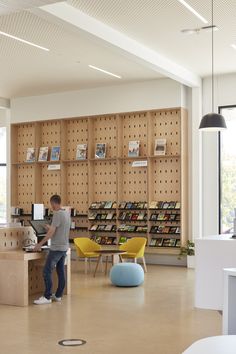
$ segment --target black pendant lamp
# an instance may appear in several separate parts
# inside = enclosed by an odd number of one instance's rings
[[[199,129],[203,131],[221,131],[227,129],[224,117],[222,115],[215,113],[209,113],[203,116],[200,124]],[[215,0],[212,0],[212,112],[214,112],[214,27],[213,29],[214,23],[214,12],[213,1]]]

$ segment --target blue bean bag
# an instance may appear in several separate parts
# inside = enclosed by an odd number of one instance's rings
[[[133,287],[138,286],[142,284],[144,280],[144,273],[143,269],[139,264],[133,263],[118,263],[111,268],[110,275],[110,279],[113,285],[120,287]]]

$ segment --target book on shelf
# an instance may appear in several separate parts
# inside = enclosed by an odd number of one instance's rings
[[[176,202],[175,207],[175,209],[180,209],[181,207],[181,203],[180,202]]]
[[[96,146],[95,154],[95,158],[101,159],[106,158],[106,143],[97,143]]]
[[[156,245],[156,239],[154,238],[152,238],[149,245],[151,247],[155,247]]]
[[[106,220],[107,216],[106,214],[100,214],[101,216],[100,220],[101,219],[102,220]]]
[[[106,227],[106,225],[98,225],[96,230],[99,231],[104,231]]]
[[[159,213],[157,216],[157,221],[164,221],[165,219],[165,213]]]
[[[92,225],[90,229],[90,231],[96,231],[98,227],[98,225]]]
[[[128,157],[138,157],[139,155],[139,153],[140,141],[129,141],[128,152]]]
[[[141,232],[139,233],[143,232],[141,233],[146,233],[148,229],[146,225],[144,226],[137,226],[136,228],[136,232]]]
[[[156,247],[162,247],[163,243],[163,238],[157,238],[156,241]]]
[[[169,221],[175,221],[176,219],[176,214],[170,214],[169,219]]]
[[[164,202],[162,206],[162,209],[168,209],[169,207],[169,202]]]
[[[162,201],[158,201],[157,204],[157,209],[162,209],[163,207],[164,202]]]
[[[26,155],[26,162],[35,162],[36,160],[36,149],[32,147],[28,147],[30,148],[27,148]]]
[[[138,215],[137,220],[142,221],[142,220],[146,220],[147,218],[147,214],[144,212],[140,212],[140,213],[136,215]]]
[[[124,236],[121,236],[119,239],[119,245],[126,243],[128,238]]]
[[[177,239],[176,242],[175,247],[176,247],[180,248],[181,246],[181,240]]]
[[[177,227],[170,227],[169,232],[171,234],[175,234],[177,229]]]
[[[111,231],[114,232],[116,232],[117,228],[116,224],[115,226],[114,224]]]
[[[53,146],[51,149],[51,155],[50,160],[53,161],[59,161],[60,159],[60,146]]]
[[[163,242],[162,246],[165,247],[171,247],[170,244],[171,239],[167,238],[168,239],[163,239]]]
[[[90,213],[88,217],[89,220],[95,220],[97,216],[97,213]]]
[[[87,144],[79,144],[77,145],[76,154],[76,160],[86,160],[87,156]]]
[[[173,239],[170,239],[169,243],[169,247],[175,247],[176,245],[176,239],[172,238]]]
[[[178,221],[180,221],[180,214],[176,214],[175,220]]]
[[[150,209],[156,209],[157,207],[157,202],[156,201],[152,201],[151,203],[150,201],[149,208]]]
[[[113,225],[109,224],[108,226],[107,224],[104,230],[105,231],[112,231]]]
[[[106,215],[106,220],[110,220],[114,219],[116,214],[112,212],[111,212],[107,214]]]
[[[161,156],[166,155],[166,139],[155,139],[154,155],[157,156]]]
[[[172,201],[170,202],[169,203],[168,209],[175,209],[176,203],[177,202]]]
[[[111,209],[113,206],[113,202],[111,201],[107,201],[104,206],[104,209]]]
[[[120,202],[119,205],[119,209],[125,209],[126,207],[126,202]]]
[[[152,221],[156,221],[158,216],[158,214],[151,214],[150,220]]]
[[[40,162],[44,162],[48,160],[49,147],[40,147],[39,151],[38,160]]]
[[[177,227],[176,229],[176,233],[179,234],[181,233],[181,231],[180,227]]]
[[[95,241],[96,242],[99,244],[101,243],[101,236],[96,236]]]
[[[168,226],[164,226],[163,231],[162,229],[162,233],[167,234],[169,233],[170,229],[170,227]]]

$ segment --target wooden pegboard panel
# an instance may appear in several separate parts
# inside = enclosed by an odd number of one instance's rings
[[[105,116],[94,118],[94,123],[93,121],[94,127],[93,126],[94,131],[93,133],[94,135],[94,150],[97,143],[106,143],[106,156],[107,158],[116,157],[117,155],[117,123],[116,116],[111,115],[113,116]]]
[[[75,119],[66,121],[66,143],[67,147],[66,158],[68,160],[75,160],[76,156],[76,151],[78,143],[79,144],[88,144],[88,119],[84,118],[85,119]]]
[[[42,203],[46,205],[44,206],[49,206],[50,198],[53,194],[61,194],[61,171],[53,171],[48,170],[48,166],[46,165],[42,165],[41,168],[41,179],[42,187],[41,185],[42,195]]]
[[[53,121],[43,122],[41,126],[41,135],[42,133],[41,140],[41,146],[46,146],[50,147],[55,146],[60,146],[61,144],[61,121],[59,120],[55,120]]]
[[[28,228],[11,228],[1,229],[0,232],[0,251],[7,251],[21,249],[25,240],[29,240],[36,241],[36,238],[31,227],[26,227]]]
[[[44,291],[43,269],[43,263],[41,260],[37,261],[33,260],[35,261],[29,261],[28,268],[28,283],[29,295],[33,295]]]
[[[34,190],[35,172],[35,166],[31,165],[19,165],[17,169],[17,180],[14,182],[17,183],[17,206],[19,206],[24,209],[24,213],[31,213],[31,207],[33,202],[34,204],[34,194],[35,188]]]
[[[181,113],[179,109],[173,110],[161,111],[151,112],[152,127],[151,131],[152,131],[151,143],[152,141],[151,154],[154,155],[154,149],[155,139],[166,139],[167,144],[166,151],[166,155],[179,155],[181,151]]]
[[[132,161],[127,160],[123,162],[123,193],[122,200],[129,201],[137,202],[140,201],[147,201],[147,167],[137,168],[132,167]]]
[[[68,163],[66,175],[67,181],[67,204],[75,208],[82,214],[87,213],[88,209],[88,162],[81,162],[75,163]]]
[[[175,201],[181,201],[181,171],[180,158],[174,158],[154,159],[152,162],[152,168],[151,172],[152,178],[152,193],[151,200]]]
[[[147,156],[147,113],[141,113],[135,112],[137,113],[131,113],[123,115],[122,114],[123,120],[123,156],[127,157],[128,153],[129,141],[140,141],[140,156]]]
[[[18,126],[17,129],[17,148],[16,150],[18,155],[16,160],[20,163],[26,161],[27,148],[31,147],[35,147],[35,125],[32,123],[28,124],[23,124]]]
[[[93,201],[115,201],[117,197],[117,182],[116,165],[116,161],[97,161],[95,162],[94,163],[94,196]]]

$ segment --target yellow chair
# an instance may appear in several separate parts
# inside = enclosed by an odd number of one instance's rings
[[[85,259],[85,274],[87,274],[87,262],[89,259],[89,269],[90,267],[90,260],[93,258],[98,258],[99,256],[99,254],[95,252],[101,249],[101,246],[96,243],[88,238],[80,237],[81,238],[76,238],[74,239],[74,243],[76,247],[76,251],[78,256]]]
[[[146,263],[144,255],[146,243],[147,243],[147,239],[144,237],[133,237],[125,243],[119,247],[120,250],[128,252],[126,254],[122,255],[122,259],[134,259],[134,262],[137,263],[137,259],[141,258],[143,262],[143,266],[146,273],[147,271]]]

